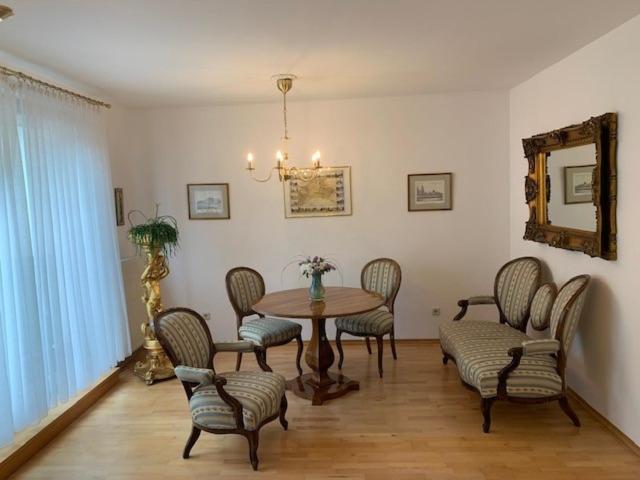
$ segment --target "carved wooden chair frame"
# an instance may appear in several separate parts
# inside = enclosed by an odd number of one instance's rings
[[[155,317],[153,322],[156,336],[174,367],[180,364],[170,342],[164,336],[160,328],[160,322],[162,318],[172,313],[181,312],[187,313],[197,318],[206,333],[210,353],[206,367],[214,372],[213,384],[219,396],[233,411],[236,428],[230,429],[215,429],[193,424],[191,433],[183,450],[183,458],[188,460],[191,450],[197,441],[202,430],[213,434],[238,434],[244,436],[249,443],[250,455],[250,460],[253,469],[257,470],[259,462],[257,452],[259,441],[259,431],[265,425],[278,418],[284,430],[288,430],[288,422],[285,417],[288,406],[286,395],[282,397],[279,412],[267,418],[260,423],[255,430],[247,430],[244,425],[243,408],[241,403],[224,389],[227,382],[224,377],[215,374],[214,359],[217,352],[208,327],[203,317],[197,312],[188,308],[179,307],[161,311]],[[254,345],[254,353],[261,370],[271,373],[271,369],[264,361],[260,349]],[[188,400],[190,400],[198,384],[181,381]]]
[[[590,256],[613,260],[617,259],[617,228],[616,215],[617,193],[617,166],[616,162],[617,140],[617,113],[606,113],[581,123],[521,140],[528,163],[528,172],[525,178],[525,199],[529,209],[529,217],[525,228],[524,239],[547,244],[554,247],[583,252]],[[552,151],[591,144],[595,144],[596,154],[592,188],[593,200],[596,210],[596,231],[594,232],[550,224],[548,220],[547,205],[550,193],[550,180],[547,167],[547,160]]]
[[[229,299],[236,316],[237,330],[242,326],[245,317],[256,315],[262,318],[266,317],[262,314],[256,312],[252,309],[248,311],[243,311],[233,295],[231,288],[231,278],[234,273],[241,271],[246,271],[256,275],[259,280],[261,287],[261,295],[264,296],[266,289],[264,279],[260,273],[253,268],[240,266],[233,268],[227,272],[225,279],[226,289]],[[303,349],[303,342],[301,334],[295,337],[297,344],[296,367],[299,375],[302,375],[301,360]],[[240,370],[242,359],[242,353],[238,353],[236,361],[236,371]],[[281,342],[269,345],[269,348],[279,346],[290,343],[293,339],[288,339]],[[261,348],[260,353],[265,364],[267,360],[267,348]],[[239,332],[238,339],[240,339]]]
[[[402,279],[402,275],[401,268],[398,262],[390,258],[382,257],[370,261],[362,268],[361,275],[361,286],[363,290],[367,290],[365,283],[365,273],[368,267],[377,262],[389,262],[393,264],[397,270],[398,274],[397,280],[391,293],[384,304],[390,313],[394,315],[394,304],[400,288]],[[383,339],[384,335],[374,337],[376,338],[378,358],[378,367],[379,377],[383,378]],[[336,344],[339,355],[338,369],[341,369],[344,361],[344,354],[341,342],[341,337],[344,331],[337,328],[336,337]],[[395,341],[395,320],[394,325],[390,333],[390,341],[393,359],[397,361],[397,355]],[[346,332],[354,336],[365,338],[368,354],[371,355],[372,351],[370,341],[370,335],[350,332]]]

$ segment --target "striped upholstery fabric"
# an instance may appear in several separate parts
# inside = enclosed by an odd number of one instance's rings
[[[160,318],[159,324],[156,326],[169,343],[174,353],[178,365],[184,365],[189,367],[206,368],[210,366],[208,362],[211,355],[209,337],[198,319],[187,312],[178,311],[171,313]]]
[[[240,327],[238,331],[240,336],[243,340],[248,341],[266,348],[270,346],[287,342],[295,338],[301,334],[302,326],[294,322],[282,319],[266,317],[253,320],[247,322]]]
[[[393,293],[397,286],[400,279],[400,271],[398,266],[395,262],[385,259],[381,259],[373,262],[364,268],[362,276],[362,285],[365,290],[377,293],[383,297],[387,301]]]
[[[279,410],[280,404],[285,392],[285,378],[276,373],[264,372],[248,372],[240,371],[219,374],[228,381],[223,389],[242,404],[244,424],[247,430],[256,430],[264,420],[276,414]],[[198,426],[213,429],[235,429],[236,425],[232,408],[220,398],[214,385],[206,385],[196,389],[189,402],[193,423]]]
[[[545,330],[549,325],[550,315],[553,304],[557,294],[557,290],[554,284],[544,284],[539,288],[534,297],[531,304],[530,322],[533,328],[537,330]]]
[[[194,384],[208,385],[213,383],[214,375],[213,370],[205,368],[195,368],[182,365],[179,365],[174,368],[176,376],[182,381]]]
[[[522,346],[523,341],[530,340],[523,332],[494,322],[463,321],[461,322],[445,322],[440,327],[441,343],[444,351],[455,358],[460,375],[464,382],[478,389],[482,397],[493,397],[497,395],[498,375],[499,371],[511,362],[507,352],[510,348]],[[556,369],[556,359],[550,355],[542,354],[522,358],[520,366],[511,373],[507,381],[507,392],[510,396],[531,398],[554,395],[562,392],[562,380]]]
[[[555,339],[537,339],[533,340],[529,340],[522,342],[523,354],[524,355],[554,354],[558,352],[560,347],[560,342]]]
[[[229,284],[230,294],[239,309],[242,315],[248,315],[252,313],[252,305],[265,295],[262,278],[258,273],[248,269],[238,269],[229,276]]]
[[[495,288],[495,295],[499,305],[507,321],[512,327],[517,328],[521,327],[527,320],[527,316],[531,301],[539,285],[540,267],[538,262],[530,258],[522,258],[514,261],[504,267],[499,273]]]
[[[563,331],[560,338],[564,352],[568,352],[575,334],[584,304],[586,297],[586,287],[579,295],[578,291],[589,282],[589,277],[585,275],[570,280],[562,287],[557,296],[551,312],[550,331],[552,338],[557,338],[557,329],[559,328],[565,308],[572,300],[577,293],[578,295],[568,309],[564,322]]]
[[[382,309],[372,311],[361,314],[337,318],[335,322],[337,328],[348,333],[355,334],[378,336],[390,333],[393,328],[393,324],[394,318],[392,313]]]

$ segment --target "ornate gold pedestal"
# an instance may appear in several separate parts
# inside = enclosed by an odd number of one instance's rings
[[[146,351],[146,358],[144,362],[137,362],[134,367],[134,373],[150,386],[154,381],[174,377],[174,372],[171,363],[156,338],[151,324],[156,313],[162,310],[162,304],[160,292],[160,280],[166,277],[169,273],[169,269],[166,263],[166,259],[159,249],[151,249],[147,246],[143,246],[147,261],[146,267],[141,277],[141,283],[145,292],[142,299],[146,306],[148,321],[141,325],[141,329],[144,336],[144,347]]]

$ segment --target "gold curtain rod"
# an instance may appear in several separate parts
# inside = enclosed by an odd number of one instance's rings
[[[54,90],[65,94],[84,101],[90,104],[107,108],[107,109],[112,108],[110,104],[89,97],[66,89],[46,82],[30,76],[22,72],[13,70],[3,66],[0,66],[0,74],[10,76]]]

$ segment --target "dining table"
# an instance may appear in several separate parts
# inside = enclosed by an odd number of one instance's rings
[[[339,373],[329,372],[330,368],[334,362],[334,354],[333,349],[327,337],[325,327],[327,319],[360,314],[377,309],[385,303],[383,297],[375,293],[366,291],[360,288],[344,287],[326,287],[323,301],[312,301],[309,297],[309,290],[305,288],[285,290],[266,294],[252,306],[254,311],[265,316],[292,319],[308,319],[312,326],[312,335],[305,352],[305,360],[311,371],[287,381],[287,389],[298,396],[312,401],[312,405],[322,405],[325,401],[343,396],[351,391],[359,390],[359,382]]]

